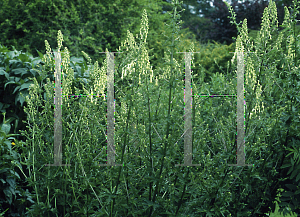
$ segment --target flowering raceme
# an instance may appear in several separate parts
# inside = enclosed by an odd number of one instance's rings
[[[145,75],[150,74],[150,83],[152,83],[153,75],[152,65],[151,67],[150,64],[147,48],[146,50],[146,42],[148,30],[148,20],[146,11],[144,8],[144,10],[141,23],[140,34],[140,45],[138,46],[132,33],[130,33],[129,29],[127,32],[127,38],[124,43],[121,43],[121,47],[119,47],[119,51],[120,50],[126,46],[126,51],[130,51],[126,54],[130,56],[131,60],[126,66],[122,68],[122,75],[121,79],[124,79],[125,76],[130,75],[132,71],[133,72],[139,71],[139,84],[142,84],[141,81],[142,80],[141,75]],[[136,35],[136,39],[138,39],[138,35]],[[156,85],[158,81],[156,79]]]
[[[245,19],[243,23],[242,30],[241,29],[242,34],[241,35],[243,36],[238,36],[236,50],[232,59],[232,63],[234,63],[235,58],[238,52],[243,52],[245,56],[246,54],[247,56],[246,61],[244,63],[246,66],[245,79],[245,83],[246,87],[244,87],[247,91],[247,89],[253,93],[248,92],[247,94],[253,94],[255,98],[254,105],[254,107],[250,113],[250,119],[252,116],[252,111],[256,114],[262,112],[264,108],[264,104],[265,103],[261,102],[261,106],[259,106],[261,97],[262,87],[258,79],[258,81],[257,82],[257,77],[254,68],[253,62],[251,56],[252,55],[254,55],[253,52],[248,51],[244,51],[244,47],[242,41],[243,40],[248,40],[247,29],[247,20]],[[256,88],[256,92],[254,93],[255,89],[255,85],[257,86]],[[252,90],[250,90],[250,87],[252,87]]]

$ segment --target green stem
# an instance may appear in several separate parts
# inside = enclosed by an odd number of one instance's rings
[[[157,183],[154,194],[152,200],[153,204],[154,203],[156,199],[156,195],[160,186],[161,178],[162,171],[164,163],[164,160],[166,153],[167,142],[169,134],[170,119],[171,97],[171,87],[169,90],[169,101],[168,116],[167,121],[166,140],[165,138],[163,142],[164,144],[163,155],[160,169]],[[153,206],[151,206],[149,214],[149,217],[150,217],[153,209]],[[171,68],[171,73],[172,71],[172,66]]]
[[[133,91],[133,87],[132,88],[131,87],[132,93],[130,97],[130,104],[127,116],[126,127],[126,129],[124,139],[122,150],[121,161],[123,163],[125,148],[127,142],[128,134],[128,127],[130,118],[130,114],[132,105],[132,95],[134,94]],[[119,170],[116,186],[114,194],[116,194],[116,192],[117,192],[120,181],[121,172],[122,170],[122,165],[121,167],[120,165]],[[114,198],[112,203],[111,210],[111,217],[112,215],[112,214],[115,202],[115,198]]]
[[[172,46],[171,57],[171,68],[170,73],[172,77],[171,77],[169,85],[169,103],[167,119],[166,134],[166,140],[165,138],[163,142],[164,144],[163,155],[160,169],[157,183],[154,194],[152,200],[153,204],[155,202],[158,191],[160,186],[162,170],[163,170],[164,161],[166,154],[167,142],[169,134],[170,122],[170,118],[171,100],[171,93],[174,80],[173,77],[173,59],[174,41],[174,36],[172,33],[172,43],[171,48]],[[150,217],[153,209],[153,206],[151,206],[150,211],[148,216]],[[176,12],[176,7],[175,9],[175,14]]]
[[[179,202],[177,208],[175,215],[176,217],[177,215],[182,203],[183,203],[183,198],[185,193],[186,187],[186,182],[183,188],[183,191]],[[188,172],[186,177],[188,177],[189,173],[189,166],[188,168]]]
[[[150,171],[149,175],[151,178],[153,169],[152,167],[153,163],[152,154],[152,146],[151,129],[151,124],[152,124],[151,120],[150,107],[149,90],[147,81],[147,77],[146,79],[146,83],[148,99],[147,98],[148,102],[148,109],[149,125],[149,142],[150,150],[149,163],[149,167]],[[149,183],[149,201],[151,201],[151,197],[152,185],[154,183],[150,182]]]
[[[35,154],[33,153],[35,153],[34,144],[35,146],[34,141],[34,129],[33,132],[33,142],[32,147],[33,163],[33,173],[34,177],[35,189],[37,200],[38,205],[39,203],[38,191],[37,188],[36,175],[34,163],[35,157],[34,159]],[[33,113],[32,111],[32,116],[34,119]]]
[[[4,115],[3,120],[3,124],[5,124],[6,123],[5,118],[5,116],[6,112],[2,113],[3,117]]]
[[[111,201],[111,209],[110,216],[112,217],[113,215],[114,201],[115,200]],[[111,183],[111,193],[112,191],[112,184],[113,186],[112,182],[111,169],[110,167],[110,176],[111,180],[110,185]],[[122,160],[122,162],[123,162],[123,161]]]
[[[127,115],[126,128],[124,139],[124,141],[122,149],[121,161],[123,164],[124,155],[127,139],[129,134],[128,133],[128,128],[129,124],[130,116],[131,109],[133,105],[132,96],[134,95],[134,91],[133,89],[135,86],[136,82],[137,81],[133,80],[133,84],[131,88],[130,103],[128,113]],[[117,182],[114,194],[116,194],[120,182],[120,178],[122,169],[122,166],[120,166],[118,176]],[[140,43],[140,44],[136,59],[134,60],[137,62],[137,66],[136,69],[138,70],[139,68],[138,59],[142,50],[141,51],[142,43]],[[111,214],[112,216],[112,212],[114,207],[115,202],[115,198],[114,197],[112,207]]]

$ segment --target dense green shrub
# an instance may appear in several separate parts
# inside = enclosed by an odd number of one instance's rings
[[[22,161],[21,156],[18,149],[20,149],[13,140],[15,140],[15,134],[9,134],[11,126],[11,120],[5,120],[5,113],[3,113],[4,118],[4,122],[0,126],[1,127],[0,132],[1,133],[0,140],[1,145],[0,154],[1,158],[0,159],[0,208],[1,216],[5,214],[5,216],[24,216],[27,207],[30,207],[34,203],[33,196],[30,192],[30,188],[27,187],[25,179],[26,175],[21,173],[22,169],[20,171]],[[18,143],[19,146],[22,143]]]
[[[0,76],[1,80],[0,91],[1,98],[0,99],[0,110],[2,114],[0,120],[2,124],[1,146],[2,150],[0,156],[2,156],[1,160],[6,163],[1,163],[1,176],[2,180],[1,193],[1,199],[2,208],[9,208],[6,214],[12,216],[16,214],[25,214],[26,209],[32,202],[30,193],[33,192],[33,188],[29,187],[26,178],[30,174],[23,162],[22,156],[26,155],[27,152],[22,151],[23,143],[27,138],[17,133],[21,130],[26,130],[27,120],[27,115],[23,108],[27,106],[25,98],[29,93],[29,86],[33,83],[32,78],[36,79],[43,89],[47,79],[54,81],[53,71],[50,66],[42,67],[44,63],[42,53],[40,57],[34,58],[31,54],[27,53],[19,52],[15,50],[11,51],[1,45],[0,50]],[[89,79],[89,71],[88,66],[81,56],[81,58],[72,57],[69,66],[75,68],[74,77],[74,81],[70,87],[74,90],[75,87],[81,87],[80,83],[87,83]],[[51,142],[51,134],[45,133],[45,141]],[[46,94],[42,94],[42,97],[47,101]],[[98,137],[97,139],[102,141],[105,137]],[[11,143],[11,139],[16,139],[16,143]],[[49,101],[52,102],[51,108],[53,109],[53,99]],[[17,146],[11,146],[17,143]],[[103,120],[102,124],[105,124]]]
[[[235,76],[231,66],[232,65],[230,60],[231,60],[234,54],[229,52],[234,52],[235,48],[235,44],[227,45],[220,45],[219,43],[215,42],[214,43],[214,44],[209,43],[202,47],[201,51],[200,49],[200,54],[198,54],[194,55],[199,57],[195,59],[195,65],[198,70],[194,71],[196,75],[201,72],[201,69],[205,71],[205,75],[204,82],[209,82],[211,77],[216,73],[222,73],[231,78]],[[227,71],[230,70],[229,72]]]
[[[155,50],[150,53],[154,69],[160,60],[160,55],[163,51],[164,47],[160,44],[162,40],[162,36],[164,32],[163,24],[166,20],[166,15],[162,13],[162,5],[172,5],[169,3],[161,0],[151,1],[146,0],[132,1],[134,0],[103,1],[99,2],[93,1],[45,0],[30,1],[18,0],[5,0],[0,2],[0,27],[3,31],[0,32],[0,44],[4,45],[9,48],[13,46],[18,50],[26,51],[38,57],[36,49],[43,53],[47,52],[44,46],[44,40],[48,40],[49,43],[53,48],[56,43],[56,34],[58,30],[62,30],[64,37],[64,43],[70,49],[70,53],[75,57],[81,57],[81,50],[89,54],[93,62],[98,61],[100,68],[106,56],[99,52],[104,52],[106,48],[110,51],[116,51],[127,36],[127,30],[130,30],[134,35],[139,34],[140,25],[139,21],[144,7],[148,10],[149,22],[150,29],[149,34],[149,50]],[[187,30],[185,30],[185,35],[190,35]]]
[[[52,70],[50,66],[44,66],[43,55],[38,51],[40,56],[35,58],[29,53],[20,52],[15,49],[11,52],[7,47],[0,46],[0,94],[4,97],[0,99],[0,111],[6,114],[7,119],[13,122],[11,130],[15,134],[21,130],[25,130],[26,128],[23,122],[26,120],[26,114],[24,111],[24,106],[27,105],[25,98],[28,94],[28,87],[34,82],[30,80],[35,77],[42,87],[46,82],[46,78],[48,78],[54,82],[53,63],[52,61]],[[74,87],[81,87],[80,83],[87,83],[89,78],[89,72],[87,63],[84,61],[83,57],[77,58],[72,56],[70,60],[70,65],[74,70],[74,83],[72,83],[72,88],[74,91]],[[17,134],[17,140],[25,140],[25,138]],[[3,116],[0,119],[0,123],[4,121]],[[43,70],[44,73],[40,72]]]
[[[275,32],[276,26],[272,21],[276,21],[275,14],[276,8],[273,3],[265,10],[261,32],[255,40],[255,47],[249,42],[246,19],[241,28],[234,22],[238,26],[240,34],[237,38],[234,52],[243,51],[255,53],[245,56],[245,99],[247,104],[246,115],[246,163],[254,163],[253,167],[230,167],[226,164],[236,162],[236,130],[235,99],[193,98],[193,163],[200,163],[201,167],[174,167],[183,161],[184,109],[185,105],[183,100],[184,56],[175,52],[183,52],[181,45],[182,36],[178,26],[180,3],[173,1],[172,14],[168,14],[167,36],[164,53],[155,70],[151,67],[146,41],[148,32],[147,13],[143,12],[140,35],[135,37],[129,30],[125,41],[118,49],[123,52],[116,63],[115,90],[115,99],[121,103],[116,105],[115,124],[116,163],[125,165],[121,167],[100,167],[96,164],[105,162],[104,146],[97,139],[105,134],[105,126],[98,124],[105,119],[105,105],[98,97],[92,102],[88,97],[79,102],[74,99],[63,100],[63,116],[67,117],[63,122],[63,163],[72,163],[71,167],[45,167],[44,163],[53,163],[53,101],[54,93],[52,80],[47,77],[43,84],[34,76],[33,83],[27,88],[29,92],[24,110],[27,115],[27,131],[20,131],[26,138],[26,142],[15,141],[16,147],[22,150],[21,158],[29,174],[25,179],[32,190],[34,203],[27,211],[27,215],[37,216],[41,215],[78,216],[89,214],[95,216],[223,216],[263,216],[270,208],[274,211],[273,202],[277,195],[277,189],[286,187],[290,189],[282,195],[286,204],[290,199],[289,205],[294,212],[299,208],[297,184],[299,180],[299,137],[298,127],[299,117],[299,78],[296,59],[290,54],[297,43],[296,38],[282,42],[284,33],[292,38],[294,32],[288,24],[295,21],[286,17],[284,25],[288,31],[281,32],[276,40],[270,40],[268,35]],[[100,68],[97,61],[93,66],[88,56],[82,53],[88,60],[89,66],[76,74],[90,72],[87,81],[72,87],[69,82],[76,84],[74,76],[76,69],[71,69],[70,57],[66,46],[62,58],[64,63],[62,68],[66,75],[62,83],[63,93],[70,93],[74,87],[75,93],[105,92],[97,82],[105,83],[105,74],[107,70],[107,59]],[[209,83],[204,81],[207,71],[203,66],[197,74],[192,73],[193,94],[218,93],[236,94],[236,84],[235,71],[224,73],[217,72],[211,75]],[[47,55],[42,56],[45,65],[37,71],[42,77],[53,70],[53,57],[50,46],[46,43]],[[227,52],[216,46],[215,51],[223,52],[217,60],[224,64]],[[59,30],[58,37],[58,51],[61,47],[63,36]],[[236,52],[232,57],[231,69],[236,68]],[[197,51],[194,46],[191,42],[188,51]],[[285,65],[281,67],[277,66],[279,61]],[[287,174],[291,174],[286,184]],[[280,45],[286,45],[285,51]],[[195,83],[196,74],[199,82]],[[216,68],[208,68],[213,72]],[[273,80],[277,85],[271,85]],[[136,146],[131,145],[136,141]]]

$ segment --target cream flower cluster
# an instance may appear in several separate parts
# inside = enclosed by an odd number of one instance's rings
[[[244,61],[244,63],[242,62],[242,66],[247,65],[246,70],[244,78],[245,80],[245,85],[248,86],[252,87],[252,91],[254,91],[256,82],[257,81],[257,86],[255,94],[254,92],[255,98],[255,102],[254,100],[255,105],[250,114],[250,119],[252,116],[253,112],[256,114],[261,112],[264,111],[264,103],[262,102],[261,101],[261,97],[262,87],[260,83],[257,79],[256,73],[255,73],[253,61],[252,62],[251,53],[249,56],[247,53],[247,64],[245,58],[241,61],[245,60]],[[244,50],[244,47],[242,43],[242,39],[241,36],[238,36],[236,50],[232,59],[232,63],[234,63],[234,60],[237,54],[240,54],[241,51],[245,56]],[[244,24],[247,24],[246,19],[245,19],[242,29],[248,28]],[[243,31],[241,31],[245,34],[241,34],[243,38],[247,38],[247,34]],[[260,107],[260,102],[261,102],[261,106]]]
[[[98,96],[102,95],[104,100],[105,100],[105,96],[104,91],[106,86],[107,80],[107,74],[106,76],[107,70],[107,60],[106,58],[103,65],[100,70],[99,68],[98,61],[95,62],[92,71],[90,67],[89,68],[90,72],[90,79],[94,81],[93,88],[95,89],[90,88],[90,92],[88,93],[86,89],[85,91],[87,95],[91,95],[91,103],[94,103],[96,106],[98,99],[97,101]],[[91,59],[83,50],[82,53],[84,56],[88,61],[89,66],[93,63],[91,63]],[[95,98],[93,97],[95,92],[97,97]],[[106,51],[107,52],[108,52],[107,48]]]
[[[123,42],[125,43],[121,43],[121,47],[119,47],[119,51],[121,48],[126,46],[126,51],[129,51],[128,56],[131,56],[131,60],[126,66],[122,68],[122,74],[121,79],[124,79],[125,76],[129,75],[133,72],[139,71],[139,84],[142,84],[141,81],[146,78],[141,78],[141,75],[146,75],[150,74],[150,83],[152,83],[153,75],[152,65],[151,67],[147,49],[146,48],[146,41],[148,30],[148,20],[146,11],[144,8],[144,10],[141,23],[140,34],[140,39],[141,43],[140,46],[138,46],[132,33],[131,34],[129,30],[127,30],[127,39]],[[141,50],[140,55],[137,57],[137,55],[140,48]],[[135,58],[132,58],[136,56],[138,60],[137,62]],[[136,39],[138,39],[138,35],[136,35]]]

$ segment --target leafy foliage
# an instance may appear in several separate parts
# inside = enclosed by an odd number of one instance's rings
[[[224,43],[228,45],[235,41],[231,38],[237,36],[238,32],[234,27],[230,25],[229,19],[227,18],[230,14],[224,2],[225,1],[215,0],[213,4],[215,8],[208,13],[207,12],[203,18],[193,17],[186,21],[184,27],[185,28],[188,26],[191,31],[196,35],[196,40],[200,40],[204,43],[208,43],[208,40],[215,41],[220,43]],[[261,19],[264,9],[270,4],[266,1],[259,1],[257,0],[249,2],[249,1],[240,2],[233,0],[230,5],[233,9],[236,14],[237,23],[241,23],[246,18],[248,22],[247,25],[248,29],[255,30],[259,30],[261,25]],[[279,23],[282,23],[284,19],[284,8],[288,3],[281,1],[275,1],[277,5],[277,9],[278,19]],[[299,14],[296,19],[300,18]],[[281,26],[278,30],[282,30]]]
[[[170,3],[162,2],[161,0],[153,1],[143,0],[135,1],[131,0],[105,1],[98,2],[92,1],[84,1],[40,0],[32,2],[21,0],[10,1],[6,0],[0,2],[0,20],[2,32],[0,32],[0,43],[6,47],[13,46],[18,50],[24,50],[36,56],[40,55],[34,48],[43,53],[47,52],[44,46],[44,40],[47,39],[52,48],[56,42],[56,34],[59,29],[64,33],[64,42],[66,46],[70,48],[70,53],[75,57],[79,58],[82,51],[89,54],[93,62],[98,61],[100,68],[106,56],[99,52],[104,52],[106,48],[110,51],[116,51],[127,36],[127,30],[129,30],[135,35],[139,33],[140,25],[139,20],[142,15],[143,8],[148,9],[149,23],[149,40],[150,50],[154,49],[155,52],[151,53],[154,69],[161,58],[157,54],[163,54],[163,48],[160,43],[162,41],[163,27],[163,22],[165,22],[165,15],[161,13],[162,5],[170,5]],[[191,37],[187,30],[185,34]]]
[[[261,83],[261,93],[265,101],[266,112],[268,119],[265,119],[265,134],[269,135],[268,144],[272,144],[271,149],[277,160],[276,165],[280,162],[280,169],[277,170],[281,177],[286,177],[287,170],[283,170],[282,166],[286,161],[289,162],[291,158],[287,158],[286,150],[294,150],[290,147],[299,147],[300,143],[299,138],[299,131],[293,129],[298,129],[299,116],[297,112],[299,109],[299,98],[297,93],[299,92],[299,78],[296,65],[298,57],[296,49],[298,43],[295,36],[295,27],[295,18],[297,13],[296,1],[294,4],[294,11],[296,11],[291,20],[289,12],[285,7],[285,19],[282,26],[287,28],[280,33],[276,40],[269,37],[269,34],[275,32],[278,25],[276,17],[276,5],[271,1],[268,8],[264,12],[262,29],[255,41],[255,55],[248,55],[250,60],[249,68],[248,72],[256,74],[257,78],[255,84]],[[247,21],[245,19],[241,29],[233,17],[233,21],[241,32],[241,38],[248,51],[252,50],[253,44],[250,45],[247,35],[246,30]],[[296,170],[289,180],[279,178],[277,183],[283,188],[284,180],[290,183],[295,183],[294,177],[297,172]],[[293,205],[289,203],[291,210],[298,213],[299,207],[298,199],[293,199]],[[271,114],[274,118],[274,123],[269,126]],[[285,203],[279,203],[279,206],[288,205]],[[274,124],[279,124],[280,127],[276,128]],[[294,56],[290,55],[293,53],[292,48],[294,48]],[[260,70],[254,71],[254,67]],[[256,91],[256,85],[252,89]],[[286,49],[280,48],[283,45]],[[246,117],[246,123],[249,123],[248,120]],[[248,107],[250,111],[253,107]],[[250,94],[251,97],[251,90],[248,90]],[[288,211],[285,209],[284,214]],[[282,43],[283,39],[286,42]],[[281,207],[280,211],[284,210]],[[272,209],[274,212],[274,205]],[[264,56],[260,53],[263,52]],[[289,36],[287,36],[286,31]]]
[[[20,95],[26,99],[24,111],[27,115],[27,131],[21,131],[27,142],[15,141],[16,148],[20,149],[20,161],[26,168],[18,167],[26,179],[33,195],[34,204],[27,209],[26,215],[31,216],[47,215],[72,216],[90,215],[97,216],[263,216],[270,208],[274,210],[273,200],[277,197],[277,188],[288,188],[282,195],[283,203],[288,203],[292,211],[297,211],[298,207],[299,136],[298,126],[299,120],[299,77],[297,73],[297,55],[292,55],[298,45],[293,28],[288,24],[296,22],[287,15],[283,24],[287,28],[276,38],[269,39],[276,31],[276,6],[271,2],[264,12],[261,30],[253,45],[248,37],[247,20],[243,21],[242,28],[233,20],[239,31],[234,51],[254,52],[245,56],[245,95],[247,104],[246,123],[246,163],[253,163],[254,167],[229,167],[228,163],[236,162],[236,133],[235,100],[227,98],[219,99],[193,97],[193,162],[202,164],[198,167],[174,167],[183,161],[184,91],[182,87],[184,79],[184,55],[175,52],[196,51],[193,42],[183,48],[181,44],[184,39],[182,31],[178,26],[180,5],[179,1],[172,1],[173,8],[170,14],[166,14],[165,43],[160,42],[164,52],[154,70],[150,62],[151,56],[148,52],[148,14],[145,9],[142,15],[139,36],[127,31],[127,37],[118,50],[122,52],[116,62],[115,89],[116,107],[115,139],[116,162],[124,167],[99,167],[98,163],[105,163],[105,141],[106,103],[101,98],[63,99],[63,145],[63,163],[70,163],[72,167],[45,167],[44,164],[53,162],[53,110],[54,82],[46,75],[53,70],[54,63],[50,44],[46,41],[46,54],[41,56],[44,66],[36,69],[42,79],[30,78],[32,82],[28,87],[28,96]],[[88,94],[92,91],[103,95],[107,68],[107,58],[99,68],[97,60],[92,66],[90,57],[83,52],[89,64],[79,61],[82,67],[72,65],[69,51],[65,46],[62,56],[62,69],[64,75],[62,83],[63,93]],[[228,73],[229,67],[227,64],[227,73],[211,73],[211,81],[205,82],[207,69],[202,68],[200,72],[192,75],[193,94],[236,93],[236,78],[234,73]],[[61,47],[63,39],[62,32],[58,30],[58,51]],[[235,53],[232,58],[231,69],[236,68]],[[76,74],[84,77],[81,83],[76,83]],[[222,54],[227,52],[216,46],[215,50]],[[3,76],[13,76],[3,70]],[[200,76],[196,84],[196,75]]]
[[[0,93],[3,97],[0,101],[0,111],[7,114],[5,115],[10,118],[8,123],[15,122],[11,125],[14,126],[13,133],[16,134],[20,129],[25,130],[26,128],[23,122],[27,119],[26,113],[24,111],[24,106],[27,105],[25,98],[29,93],[28,89],[33,82],[31,78],[35,77],[39,83],[40,86],[44,86],[47,77],[54,82],[53,67],[47,66],[42,69],[45,62],[42,60],[43,56],[39,51],[37,51],[40,55],[39,57],[33,58],[32,54],[22,52],[15,50],[11,51],[5,47],[1,46],[0,51],[0,70],[1,86]],[[81,87],[80,83],[87,83],[89,78],[89,73],[87,64],[82,57],[78,58],[71,56],[70,65],[68,65],[74,69],[74,81],[72,84],[72,90],[76,86]],[[18,134],[17,140],[26,139]],[[3,122],[3,117],[1,117],[0,122]]]
[[[5,113],[3,113],[4,117],[4,121],[1,125],[0,135],[1,143],[1,148],[0,153],[1,157],[0,176],[0,192],[1,216],[5,214],[6,215],[14,216],[17,212],[18,215],[25,215],[25,208],[30,206],[34,202],[32,199],[32,194],[28,191],[28,187],[26,187],[24,180],[19,177],[24,175],[16,168],[21,168],[20,159],[21,157],[17,150],[15,142],[11,142],[16,134],[9,134],[11,126],[10,124],[11,120],[5,120]]]

